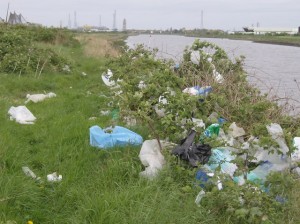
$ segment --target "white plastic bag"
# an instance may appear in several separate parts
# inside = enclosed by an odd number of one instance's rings
[[[60,182],[62,179],[62,175],[57,175],[57,173],[55,172],[51,174],[48,174],[47,177],[47,181],[50,182]]]
[[[145,140],[143,144],[140,152],[139,157],[143,165],[146,167],[145,170],[140,173],[141,176],[146,177],[150,179],[154,178],[157,175],[158,171],[162,169],[164,164],[165,164],[164,156],[161,154],[158,142],[155,138],[151,140]]]
[[[52,92],[51,92],[47,94],[34,94],[32,95],[28,94],[26,95],[27,101],[26,99],[25,104],[31,101],[35,103],[40,102],[46,99],[47,98],[51,98],[56,97],[56,94]]]
[[[273,139],[277,142],[279,146],[279,150],[284,154],[288,152],[289,150],[288,146],[286,144],[284,137],[283,131],[280,125],[276,123],[271,123],[271,124],[266,126],[267,129],[269,134],[271,135]]]
[[[14,107],[13,106],[9,109],[8,113],[10,116],[10,120],[17,120],[15,121],[21,124],[34,124],[34,122],[36,119],[36,117],[28,110],[26,106],[22,106]]]
[[[234,121],[229,127],[229,129],[228,134],[234,138],[237,138],[245,135],[246,134],[243,128],[238,127]]]

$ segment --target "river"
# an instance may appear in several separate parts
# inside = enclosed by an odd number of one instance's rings
[[[269,93],[270,97],[276,96],[281,104],[287,102],[295,109],[289,113],[296,116],[300,111],[300,47],[295,47],[279,45],[256,43],[249,41],[211,38],[200,38],[200,40],[205,40],[216,44],[223,48],[232,59],[241,55],[245,56],[245,61],[244,68],[248,75],[249,82],[255,85],[264,93]],[[127,40],[127,44],[129,47],[133,47],[138,44],[143,44],[151,49],[156,47],[158,50],[158,57],[165,58],[171,58],[179,64],[182,59],[182,55],[184,50],[187,46],[191,46],[196,38],[192,37],[188,37],[171,35],[139,35],[135,36],[130,36]]]

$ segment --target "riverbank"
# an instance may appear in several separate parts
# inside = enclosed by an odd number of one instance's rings
[[[89,128],[94,125],[105,127],[115,124],[111,111],[115,109],[113,103],[114,91],[104,85],[101,76],[122,53],[116,46],[122,46],[125,36],[117,34],[79,34],[65,42],[50,43],[38,42],[40,47],[48,47],[61,57],[63,68],[55,67],[40,70],[39,60],[34,61],[37,72],[16,72],[15,65],[6,67],[11,70],[0,72],[0,176],[0,223],[8,224],[17,223],[70,223],[74,224],[91,223],[171,223],[178,224],[185,223],[194,224],[211,222],[217,223],[261,223],[263,217],[265,223],[299,223],[299,195],[300,183],[289,173],[278,173],[272,185],[278,187],[278,194],[288,196],[282,205],[256,190],[260,201],[253,197],[253,193],[245,188],[241,195],[236,194],[243,188],[225,180],[223,193],[214,186],[204,200],[205,204],[197,206],[195,200],[200,188],[195,180],[196,169],[191,169],[171,156],[168,151],[163,151],[167,164],[156,179],[151,181],[141,178],[138,174],[145,169],[138,158],[141,147],[118,147],[107,150],[102,150],[89,146]],[[228,118],[239,122],[245,119],[251,127],[251,120],[265,116],[264,110],[269,104],[255,104],[258,99],[252,99],[251,104],[242,107],[242,102],[250,99],[248,90],[234,91],[234,85],[224,86],[226,94],[223,100],[221,89],[211,100],[202,101],[199,113],[203,110],[215,105],[213,99],[218,99],[218,106],[224,108],[224,114],[233,109],[241,113],[232,115]],[[135,76],[154,74],[158,75],[173,72],[163,63],[143,57],[146,53],[119,57],[120,66],[112,72],[127,74],[136,72]],[[52,92],[58,96],[38,103],[29,102],[25,105],[37,119],[34,125],[23,125],[10,120],[7,112],[11,106],[24,105],[27,94],[45,93]],[[151,96],[159,94],[157,89],[171,81],[168,77],[163,80],[159,78],[160,83],[150,83],[148,93],[151,100],[156,100]],[[282,120],[283,127],[287,129],[287,139],[298,130],[298,122],[291,123],[288,117]],[[144,140],[149,139],[150,131],[143,123],[139,122],[130,129],[143,136]],[[60,182],[47,182],[47,175],[55,172],[63,177]],[[141,103],[139,94],[134,94],[132,98],[123,98],[131,102],[130,107],[134,109],[135,103]],[[28,166],[40,179],[30,177],[23,173],[22,167]],[[273,119],[281,120],[269,109],[267,114]],[[270,205],[274,205],[264,215],[260,209]],[[258,133],[265,132],[264,125],[256,127]],[[146,100],[140,109],[144,109],[150,105]],[[117,125],[126,126],[126,122],[119,120]],[[157,73],[157,64],[163,68],[161,73]],[[227,96],[232,96],[232,103],[226,102]],[[25,63],[22,67],[26,67],[29,57],[25,57]],[[240,200],[239,196],[245,196],[247,202]],[[181,99],[186,105],[189,101],[185,98]],[[244,211],[244,205],[252,208]],[[242,98],[237,97],[239,93],[244,94]],[[167,130],[176,133],[178,129]],[[47,49],[43,49],[42,53],[48,53]],[[253,204],[247,203],[250,197]],[[175,120],[170,116],[170,123]],[[161,129],[170,124],[166,123]],[[135,81],[134,77],[128,81]],[[254,113],[259,109],[259,114]],[[238,212],[234,211],[238,207]]]

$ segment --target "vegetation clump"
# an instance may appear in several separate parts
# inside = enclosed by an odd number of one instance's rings
[[[76,43],[71,34],[58,29],[49,29],[41,27],[8,26],[3,24],[2,23],[0,33],[0,71],[2,72],[19,74],[40,73],[45,70],[52,71],[62,71],[65,65],[71,66],[71,61],[52,48],[46,45],[47,44],[53,45],[57,43],[64,44]]]

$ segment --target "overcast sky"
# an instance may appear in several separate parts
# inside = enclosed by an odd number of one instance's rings
[[[112,28],[113,24],[113,15],[115,9],[116,11],[116,21],[118,29],[122,29],[122,21],[126,17],[128,29],[165,29],[169,28],[178,29],[184,27],[190,29],[197,28],[201,28],[201,12],[203,9],[203,22],[204,28],[212,29],[235,30],[241,30],[243,26],[257,25],[258,22],[261,27],[296,27],[300,26],[300,0],[106,0],[6,0],[0,0],[0,17],[5,20],[8,3],[10,3],[10,11],[14,11],[23,15],[28,22],[39,23],[48,26],[59,26],[61,21],[64,27],[68,25],[68,16],[71,15],[72,25],[74,22],[74,13],[76,10],[77,16],[77,22],[79,26],[86,25],[91,25],[98,26],[100,23],[100,15],[102,25]]]

